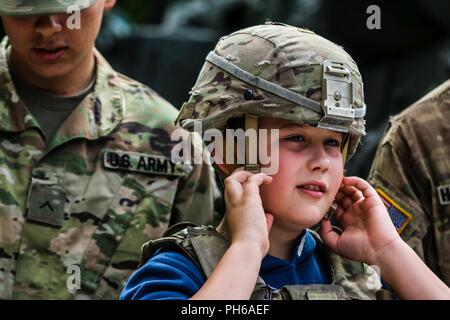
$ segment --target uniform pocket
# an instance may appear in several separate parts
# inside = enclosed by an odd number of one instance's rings
[[[142,245],[149,240],[160,237],[167,227],[170,220],[170,214],[177,188],[178,178],[134,173],[127,175],[115,196],[102,221],[95,231],[83,257],[81,266],[82,278],[82,286],[86,291],[93,292],[97,298],[116,299],[125,282],[138,265]]]

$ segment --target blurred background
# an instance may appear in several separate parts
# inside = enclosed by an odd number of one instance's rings
[[[450,0],[370,0],[164,0],[118,0],[115,9],[105,16],[102,31],[98,39],[97,46],[117,70],[148,85],[178,108],[188,99],[188,95],[207,53],[212,50],[219,37],[244,27],[263,23],[268,19],[310,29],[345,48],[359,65],[365,85],[365,99],[368,107],[367,120],[367,134],[359,151],[348,165],[348,173],[366,177],[379,140],[387,126],[389,116],[396,114],[450,77]],[[366,12],[369,5],[378,5],[381,11],[381,29],[369,30],[365,24],[371,13]]]

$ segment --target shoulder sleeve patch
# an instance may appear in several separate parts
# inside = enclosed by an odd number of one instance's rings
[[[450,204],[450,184],[446,185],[442,185],[437,187],[437,192],[439,197],[439,201],[441,205],[446,205]]]
[[[169,158],[159,155],[145,154],[126,151],[113,150],[105,149],[103,156],[103,163],[104,167],[109,169],[139,172],[158,175],[177,176],[185,176],[186,172],[183,164],[175,163]]]
[[[385,192],[380,188],[376,188],[377,193],[379,194],[383,202],[384,203],[392,221],[397,230],[400,235],[406,227],[411,221],[414,217],[404,209],[396,202]]]

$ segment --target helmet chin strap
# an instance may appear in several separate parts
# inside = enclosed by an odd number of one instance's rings
[[[350,135],[346,134],[343,142],[344,144],[341,151],[342,153],[344,167],[346,162],[348,153],[349,141],[350,141],[349,136]]]
[[[261,171],[260,165],[258,159],[258,135],[259,121],[258,116],[245,113],[245,133],[249,129],[253,129],[256,134],[257,144],[256,148],[250,148],[249,138],[246,134],[245,139],[245,170],[252,173],[260,173]]]

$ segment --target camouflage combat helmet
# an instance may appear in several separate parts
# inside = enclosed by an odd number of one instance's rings
[[[67,12],[67,8],[75,8],[74,5],[81,10],[89,7],[94,4],[97,0],[0,0],[0,15],[15,16],[42,15],[46,14],[63,13]]]
[[[363,97],[363,83],[356,63],[342,48],[310,31],[283,24],[269,22],[264,25],[260,25],[240,30],[220,39],[214,50],[207,55],[206,61],[191,92],[189,101],[184,103],[176,122],[188,130],[192,130],[195,122],[201,121],[203,131],[212,128],[225,128],[229,119],[236,117],[245,117],[246,128],[257,128],[258,117],[274,117],[346,133],[343,151],[344,160],[354,153],[361,137],[365,134],[365,123],[364,119],[366,109]]]

